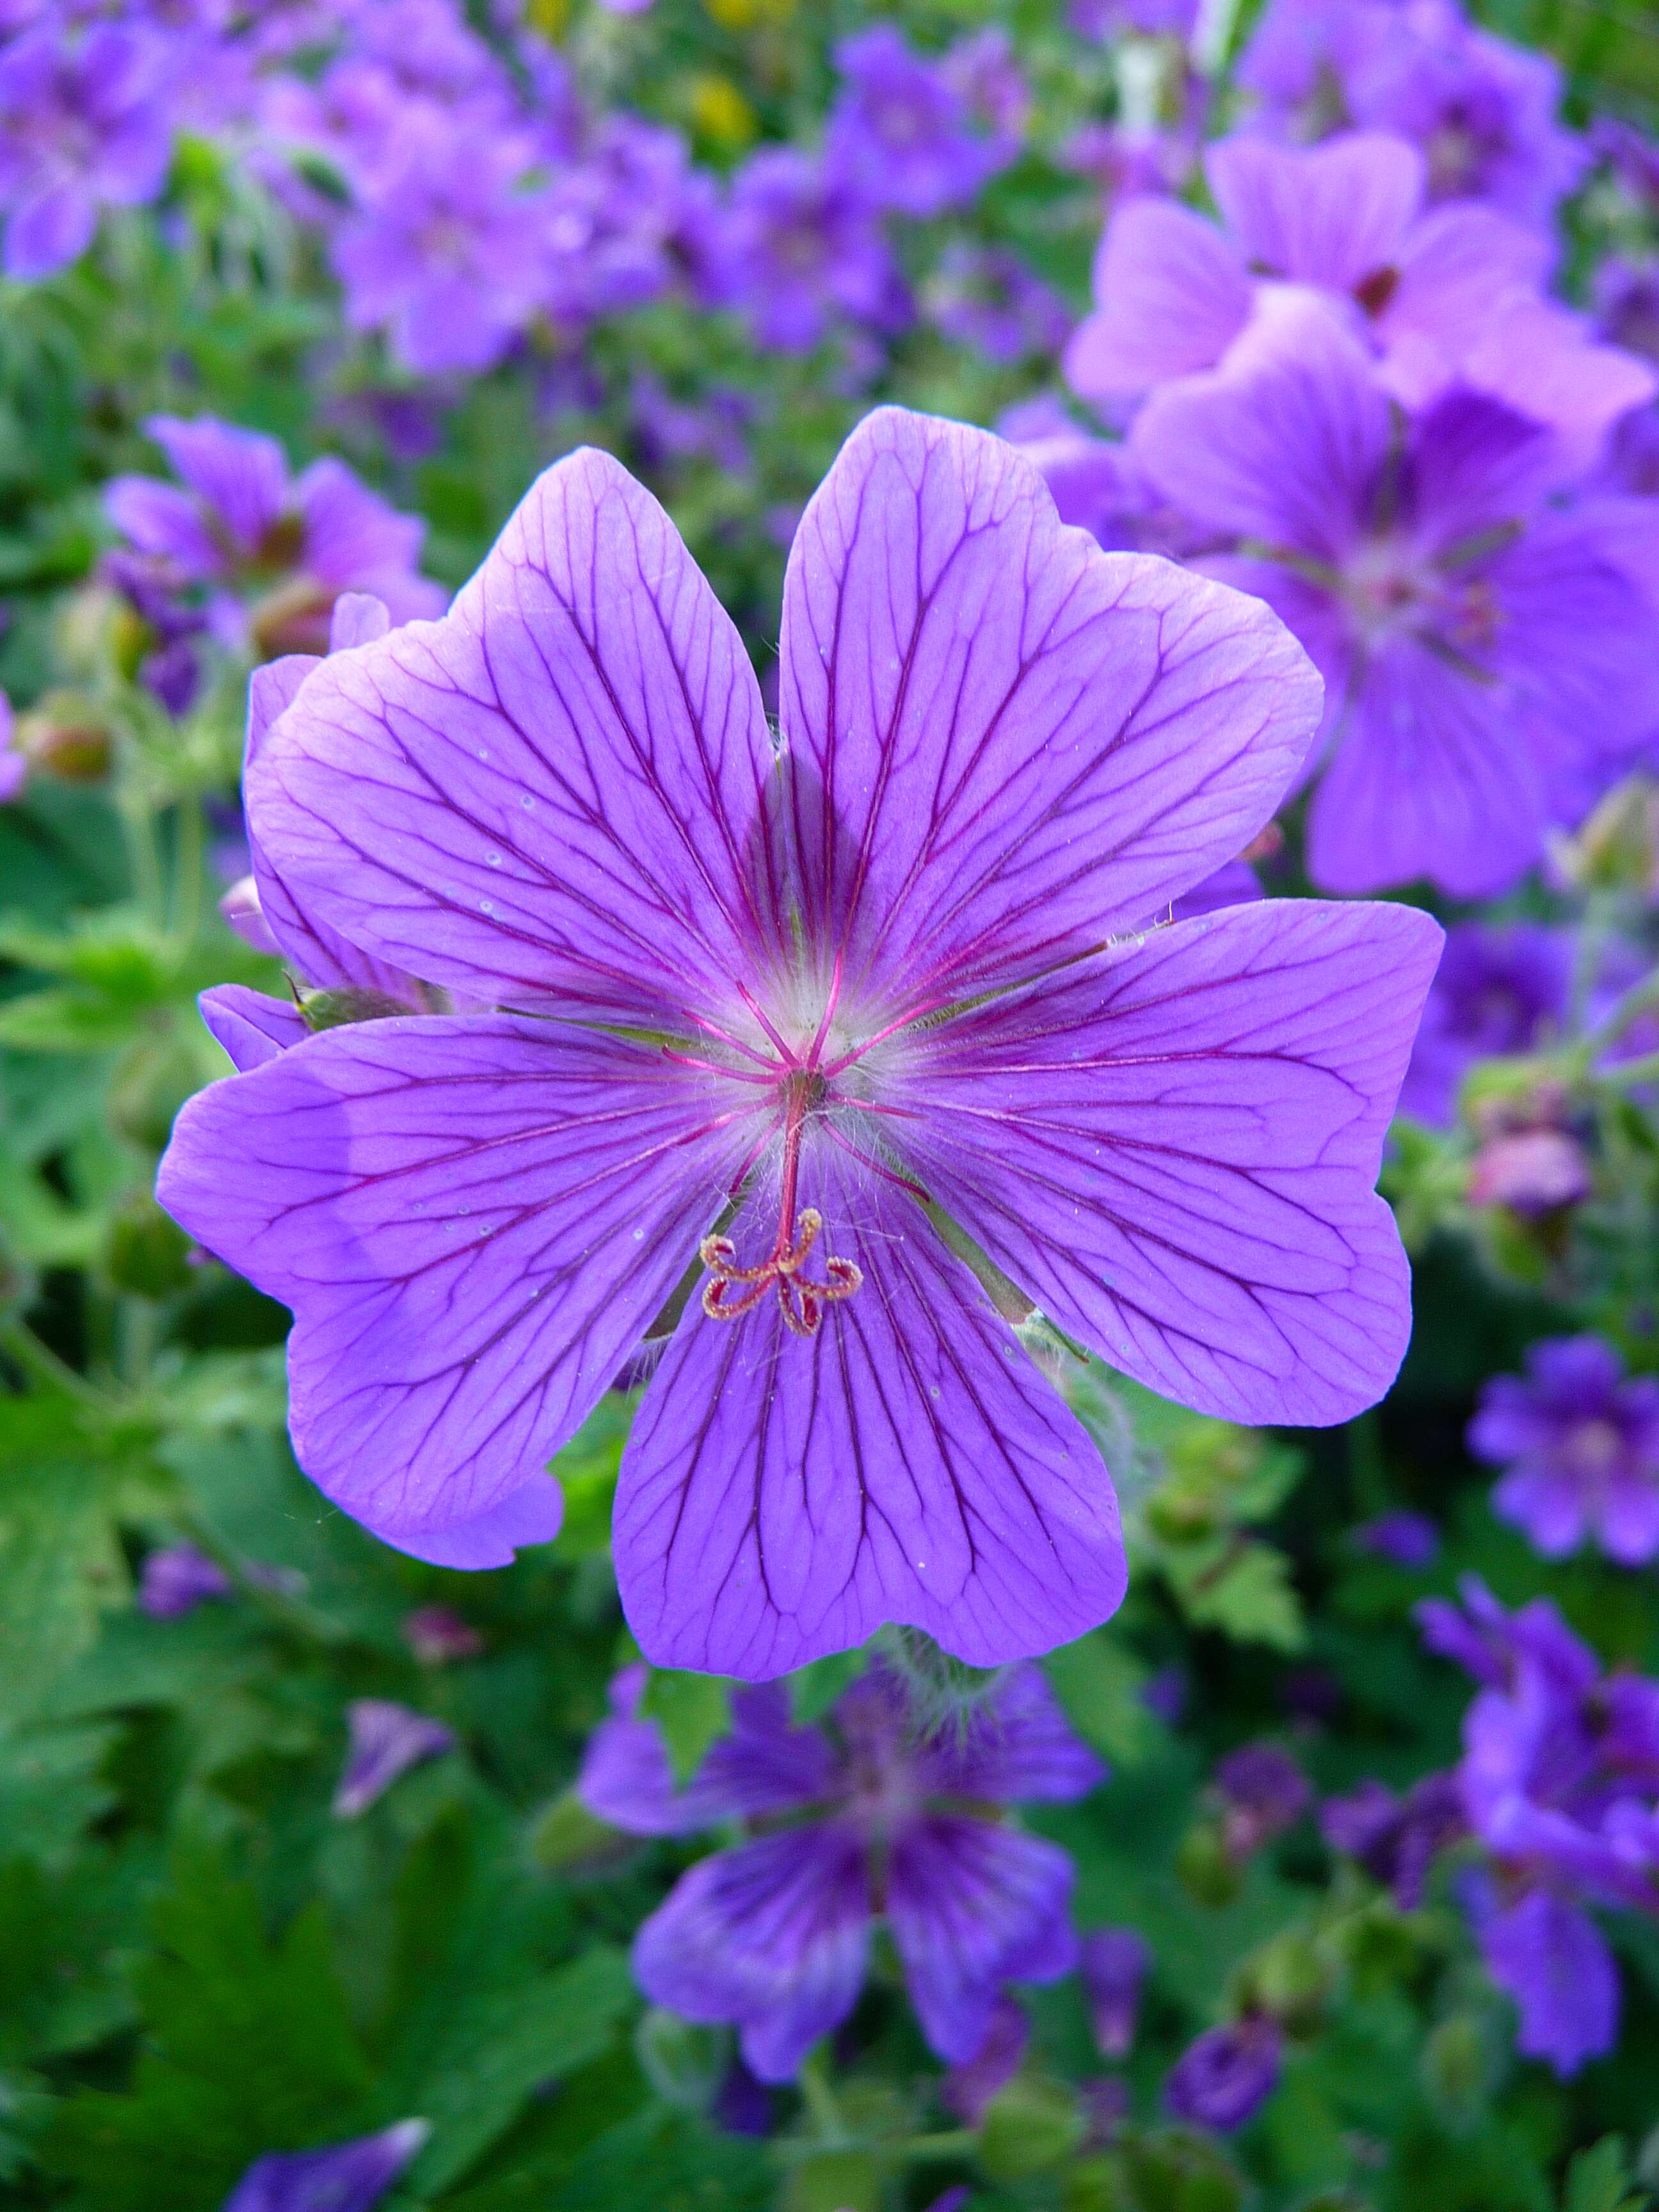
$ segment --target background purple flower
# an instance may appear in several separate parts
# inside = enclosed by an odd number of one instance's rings
[[[974,109],[945,65],[918,55],[892,24],[877,23],[837,46],[835,57],[845,86],[828,118],[825,157],[833,177],[868,205],[925,218],[969,202],[988,178],[1012,158],[1009,134],[977,128]]]
[[[249,2168],[225,2204],[224,2212],[371,2212],[423,2145],[431,2130],[423,2120],[407,2120],[369,2136],[316,2150],[264,2155]]]
[[[611,1823],[651,1835],[727,1819],[800,1812],[810,1818],[697,1863],[639,1930],[634,1971],[647,1997],[693,2020],[735,2025],[746,2064],[763,2081],[789,2080],[812,2045],[849,2014],[862,1988],[872,1920],[884,1913],[927,2039],[941,2058],[1006,2076],[1018,2052],[998,2002],[1006,1982],[1057,1979],[1078,1962],[1068,1911],[1073,1870],[1062,1850],[963,1806],[1078,1799],[1103,1780],[1105,1769],[1069,1731],[1040,1674],[1017,1668],[963,1717],[927,1729],[895,1674],[878,1666],[841,1697],[823,1729],[791,1728],[785,1696],[773,1688],[746,1690],[734,1699],[732,1732],[716,1744],[678,1803],[666,1789],[666,1753],[653,1727],[630,1717],[637,1683],[620,1685],[622,1708],[591,1741],[577,1787],[588,1808]]]
[[[1625,1673],[1603,1677],[1595,1654],[1567,1628],[1552,1602],[1538,1599],[1510,1614],[1472,1577],[1461,1586],[1463,1608],[1427,1600],[1417,1610],[1428,1647],[1466,1668],[1482,1686],[1464,1720],[1464,1754],[1457,1772],[1466,1819],[1489,1855],[1490,1874],[1480,1869],[1463,1892],[1488,1968],[1520,2010],[1518,2047],[1567,2075],[1613,2046],[1618,2032],[1619,1984],[1613,1955],[1585,1905],[1620,1905],[1652,1915],[1659,1904],[1659,1683]]]
[[[1065,357],[1067,379],[1082,396],[1109,406],[1212,368],[1244,367],[1276,343],[1281,319],[1321,304],[1379,360],[1379,375],[1395,396],[1419,409],[1459,386],[1480,392],[1562,433],[1580,465],[1595,458],[1611,423],[1655,392],[1652,368],[1634,356],[1597,343],[1585,321],[1542,294],[1551,259],[1547,240],[1475,202],[1425,210],[1425,167],[1419,150],[1399,136],[1366,131],[1344,134],[1313,149],[1283,147],[1243,134],[1210,146],[1204,169],[1222,218],[1220,228],[1176,202],[1133,198],[1115,210],[1102,238],[1094,268],[1095,312],[1074,332]]]
[[[337,1817],[351,1820],[367,1809],[407,1770],[453,1748],[456,1741],[453,1731],[441,1723],[387,1699],[358,1698],[347,1706],[349,1741],[348,1756],[333,1798],[332,1808]]]
[[[1361,348],[1313,313],[1295,323],[1296,345],[1274,349],[1252,371],[1191,378],[1156,392],[1136,421],[1131,450],[1155,485],[1201,523],[1272,552],[1205,560],[1206,569],[1269,599],[1305,644],[1327,679],[1327,763],[1308,816],[1308,870],[1323,888],[1352,893],[1426,878],[1456,896],[1486,896],[1508,887],[1540,855],[1548,823],[1598,766],[1634,749],[1656,717],[1654,623],[1644,595],[1627,576],[1618,533],[1589,512],[1560,512],[1544,502],[1559,458],[1552,434],[1477,394],[1453,392],[1404,431]]]
[[[82,28],[50,13],[0,50],[0,203],[6,210],[4,267],[7,276],[25,282],[45,276],[77,258],[92,241],[101,205],[138,205],[156,197],[164,182],[172,146],[161,76],[164,50],[137,25],[94,24]]]
[[[216,1561],[195,1546],[182,1544],[155,1548],[146,1554],[141,1571],[137,1601],[140,1609],[154,1619],[171,1619],[186,1614],[204,1601],[226,1598],[233,1593],[232,1581]]]
[[[308,1040],[185,1109],[161,1178],[166,1202],[211,1247],[293,1305],[293,1433],[313,1479],[380,1532],[417,1549],[516,1498],[591,1409],[699,1253],[708,1275],[679,1321],[635,1418],[617,1492],[615,1556],[634,1632],[657,1662],[765,1678],[907,1618],[976,1664],[1029,1655],[1082,1632],[1116,1605],[1124,1569],[1108,1481],[1085,1434],[912,1197],[921,1186],[1058,1324],[1152,1385],[1231,1418],[1332,1421],[1376,1396],[1401,1358],[1407,1322],[1403,1254],[1371,1179],[1439,930],[1416,912],[1259,902],[1111,943],[1250,841],[1293,773],[1316,708],[1312,674],[1265,609],[1160,563],[1107,556],[1060,524],[1036,474],[985,434],[885,410],[856,433],[802,522],[786,585],[781,718],[792,767],[782,785],[748,658],[659,507],[608,458],[580,453],[544,477],[444,624],[395,632],[312,669],[246,771],[250,836],[295,902],[370,957],[509,1012],[362,1022]]]
[[[890,248],[869,205],[828,173],[821,161],[790,148],[769,148],[751,155],[733,178],[726,256],[733,290],[759,344],[789,353],[810,350],[839,319],[885,331],[902,327],[910,314],[908,292]]]
[[[358,329],[383,329],[398,360],[418,374],[487,370],[500,360],[539,307],[546,285],[549,216],[544,194],[526,185],[527,150],[511,133],[478,137],[438,111],[412,106],[402,113],[374,171],[360,188],[358,209],[343,222],[333,243],[334,262],[344,287],[347,319]]]
[[[1432,1564],[1439,1551],[1440,1537],[1435,1523],[1425,1515],[1407,1510],[1392,1512],[1356,1527],[1352,1533],[1354,1545],[1407,1570],[1418,1571]]]
[[[1166,2107],[1175,2118],[1219,2132],[1232,2132],[1254,2116],[1278,2085],[1282,2040],[1275,2023],[1262,2016],[1252,2015],[1206,2032],[1191,2045],[1166,2079],[1163,2095]]]
[[[1528,923],[1495,924],[1472,921],[1451,925],[1401,1091],[1399,1109],[1437,1128],[1449,1127],[1455,1119],[1459,1087],[1468,1070],[1487,1058],[1524,1054],[1545,1048],[1565,1029],[1572,981],[1573,950],[1571,936],[1559,929]]]
[[[324,649],[334,604],[343,592],[365,592],[381,599],[398,623],[440,613],[447,594],[416,568],[426,526],[417,517],[397,513],[339,459],[325,456],[294,477],[278,441],[207,416],[187,419],[160,416],[149,418],[145,430],[162,449],[184,489],[146,476],[117,476],[105,489],[105,510],[131,546],[185,588],[205,586],[210,618],[226,641],[240,645],[248,635],[263,653]],[[157,591],[156,627],[166,633],[165,588]]]
[[[1103,2057],[1120,2060],[1127,2055],[1134,2041],[1142,1987],[1152,1958],[1151,1948],[1135,1929],[1114,1927],[1091,1930],[1081,1938],[1081,1973],[1097,2045]]]
[[[1413,1910],[1420,1904],[1428,1872],[1437,1855],[1468,1832],[1459,1778],[1447,1771],[1425,1776],[1401,1796],[1377,1780],[1365,1780],[1351,1794],[1325,1799],[1319,1812],[1321,1830],[1330,1846],[1358,1859],[1375,1879],[1389,1888],[1401,1910]]]
[[[1646,1376],[1627,1382],[1619,1352],[1602,1338],[1587,1335],[1536,1343],[1528,1353],[1526,1378],[1500,1375],[1486,1384],[1467,1441],[1476,1457],[1507,1470],[1492,1492],[1493,1511],[1524,1529],[1534,1546],[1547,1558],[1565,1557],[1589,1537],[1621,1565],[1639,1565],[1659,1555],[1659,1381]]]

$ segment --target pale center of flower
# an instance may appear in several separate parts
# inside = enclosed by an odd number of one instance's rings
[[[1615,1469],[1623,1454],[1623,1437],[1615,1423],[1605,1419],[1592,1419],[1576,1425],[1567,1435],[1564,1454],[1577,1474],[1585,1478],[1605,1477]]]
[[[798,1211],[802,1141],[810,1121],[831,1100],[833,1079],[858,1058],[863,1046],[843,1047],[835,1023],[841,988],[839,963],[819,1018],[809,1038],[794,1043],[747,993],[743,994],[774,1054],[774,1092],[781,1124],[782,1153],[779,1218],[771,1251],[755,1263],[742,1265],[732,1238],[715,1232],[703,1239],[699,1255],[709,1274],[702,1293],[702,1311],[709,1320],[734,1322],[775,1297],[786,1327],[797,1336],[809,1339],[817,1334],[827,1306],[855,1295],[863,1282],[862,1272],[854,1261],[817,1249],[824,1225],[822,1214],[810,1204]]]
[[[1356,550],[1343,566],[1341,587],[1344,604],[1363,642],[1374,647],[1407,634],[1462,653],[1484,649],[1492,643],[1501,618],[1498,602],[1485,578],[1449,576],[1405,539],[1393,535],[1374,538]]]

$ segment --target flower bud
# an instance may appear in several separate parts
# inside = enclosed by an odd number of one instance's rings
[[[1468,1189],[1468,1202],[1474,1207],[1502,1206],[1529,1220],[1578,1203],[1589,1195],[1593,1185],[1589,1160],[1575,1137],[1562,1129],[1541,1127],[1499,1134],[1483,1145],[1472,1164]]]
[[[15,744],[32,766],[67,782],[91,784],[101,781],[108,775],[113,750],[108,721],[94,702],[70,690],[55,690],[44,695],[35,707],[17,718]]]
[[[408,1015],[416,1011],[406,1004],[374,989],[349,987],[337,989],[321,990],[303,994],[301,1007],[307,1027],[314,1033],[345,1025]]]
[[[1189,1829],[1177,1849],[1175,1869],[1182,1886],[1195,1902],[1218,1909],[1231,1902],[1238,1895],[1242,1880],[1239,1863],[1229,1848],[1220,1823],[1204,1820]]]
[[[1085,2137],[1088,2124],[1070,2088],[1058,2082],[1026,2074],[1017,2077],[994,2100],[985,2115],[980,2134],[980,2161],[993,2179],[1014,2180],[1048,2171],[1063,2164]]]
[[[1648,901],[1659,895],[1659,787],[1650,776],[1638,771],[1606,793],[1573,836],[1558,839],[1551,854],[1553,872],[1575,890],[1626,891]]]

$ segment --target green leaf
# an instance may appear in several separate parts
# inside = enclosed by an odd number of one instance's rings
[[[676,1782],[683,1784],[694,1774],[711,1745],[731,1728],[730,1682],[724,1677],[680,1671],[652,1668],[640,1708],[642,1717],[656,1721],[665,1740]]]
[[[43,2147],[48,2169],[82,2184],[97,2212],[214,2212],[250,2162],[264,2151],[338,2139],[370,2085],[369,2069],[348,2016],[320,1906],[305,1909],[274,1944],[267,1940],[252,1889],[230,1880],[210,1856],[181,1858],[173,1888],[153,1911],[156,1948],[137,1965],[132,1982],[149,2035],[126,2095],[82,2090],[63,2108]]]
[[[126,1578],[111,1517],[108,1469],[69,1400],[44,1394],[28,1398],[0,1399],[0,1723],[24,1719],[41,1707],[58,1677],[94,1638],[100,1608],[124,1593]]]
[[[1188,1619],[1197,1626],[1214,1628],[1237,1642],[1263,1644],[1288,1654],[1304,1648],[1307,1632],[1299,1598],[1291,1581],[1290,1560],[1274,1547],[1257,1540],[1236,1540],[1217,1564],[1195,1571],[1170,1569],[1170,1577]]]
[[[1087,1742],[1119,1765],[1132,1766],[1150,1757],[1158,1747],[1162,1731],[1141,1695],[1149,1669],[1106,1630],[1097,1630],[1077,1642],[1047,1655],[1042,1666],[1070,1721]]]
[[[1574,2157],[1568,2165],[1561,2212],[1639,2212],[1647,2201],[1646,2191],[1632,2187],[1624,2140],[1611,2135]]]
[[[606,2131],[581,2155],[564,2188],[535,2203],[534,2212],[639,2212],[647,2203],[651,2212],[763,2212],[773,2204],[777,2176],[765,2147],[751,2139],[722,2133],[686,2113],[655,2106]]]
[[[433,2133],[410,2175],[412,2185],[432,2194],[459,2180],[506,2130],[539,2087],[569,2075],[602,2053],[636,2002],[625,1955],[600,1946],[571,1965],[526,1984],[493,1990],[449,2012],[443,2037],[424,2045],[418,2071],[402,2072],[394,2065],[380,2098],[390,2118],[419,2116],[432,2123]]]

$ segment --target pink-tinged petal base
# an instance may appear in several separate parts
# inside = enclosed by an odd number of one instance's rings
[[[1441,945],[1440,927],[1416,908],[1266,901],[1162,928],[1056,984],[983,1008],[922,1037],[883,1125],[921,1182],[1055,1322],[1148,1387],[1211,1414],[1245,1421],[1323,1425],[1346,1419],[1383,1395],[1402,1357],[1410,1328],[1408,1269],[1390,1212],[1373,1189],[1385,1131]]]
[[[713,1322],[692,1302],[641,1406],[623,1460],[616,1508],[615,1548],[623,1607],[642,1650],[655,1663],[763,1680],[863,1642],[884,1622],[909,1622],[972,1664],[994,1665],[1067,1643],[1112,1613],[1121,1599],[1126,1573],[1112,1485],[1088,1436],[911,1200],[821,1141],[803,1155],[800,1196],[823,1212],[825,1247],[864,1271],[860,1291],[830,1308],[810,1341],[788,1334],[772,1300],[736,1323]],[[771,1243],[776,1199],[767,1194],[732,1229],[739,1253]]]
[[[592,1406],[674,1286],[753,1143],[750,1102],[635,1043],[521,1018],[483,1018],[374,1021],[317,1036],[254,1072],[199,1093],[181,1113],[157,1183],[161,1200],[198,1240],[296,1313],[290,1344],[291,1429],[301,1464],[322,1490],[390,1542],[432,1558],[432,1539],[488,1548],[490,1562],[550,1531],[553,1501],[532,1485]]]

